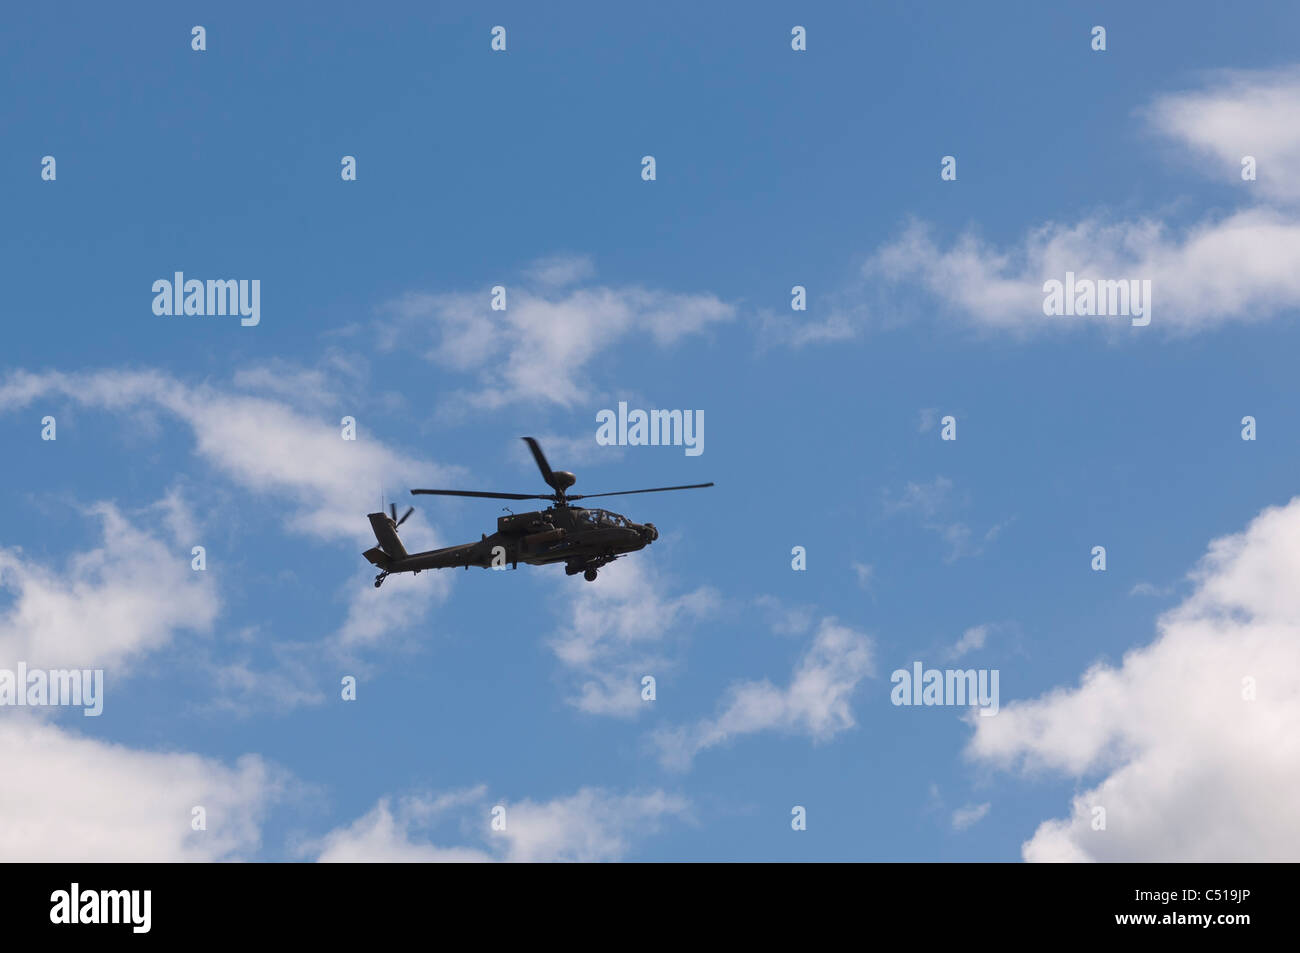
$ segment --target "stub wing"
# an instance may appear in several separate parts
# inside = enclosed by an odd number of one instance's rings
[[[362,554],[369,562],[381,569],[387,569],[391,564],[393,560],[381,549],[377,547],[366,551]]]

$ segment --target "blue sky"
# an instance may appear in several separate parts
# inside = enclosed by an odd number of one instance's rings
[[[1248,807],[1230,779],[1289,784],[1295,766],[1237,757],[1191,729],[1206,710],[1225,731],[1296,722],[1300,693],[1291,674],[1246,715],[1210,669],[1181,673],[1182,659],[1217,660],[1220,674],[1293,670],[1298,612],[1284,610],[1297,461],[1300,102],[1294,4],[1186,4],[808,5],[412,5],[376,14],[326,3],[290,12],[253,4],[27,9],[5,13],[1,249],[8,294],[0,373],[0,663],[105,668],[105,714],[0,712],[7,756],[32,765],[15,856],[114,859],[507,859],[778,860],[1252,859],[1300,847],[1294,808]],[[579,493],[713,480],[715,489],[607,501],[663,537],[590,585],[553,567],[398,577],[372,591],[367,513],[416,485],[540,492],[522,435],[541,437],[553,465],[577,471]],[[1153,280],[1153,321],[1044,317],[1040,284],[1065,272]],[[914,663],[1000,671],[1000,715],[890,704],[890,672]],[[189,277],[260,279],[262,321],[154,315],[151,284],[180,270]],[[595,413],[618,403],[704,411],[706,449],[596,446]],[[402,535],[411,549],[477,539],[501,513],[495,502],[424,499]],[[1109,805],[1113,825],[1090,840],[1085,817],[1095,801]],[[656,701],[636,697],[641,674],[657,677]],[[194,804],[210,807],[209,830],[190,830]],[[507,312],[488,309],[492,285],[508,288]],[[358,701],[340,700],[340,677],[358,677]],[[808,311],[790,311],[791,286],[808,288]],[[1242,630],[1206,632],[1223,616],[1242,616]],[[494,805],[507,807],[507,832],[488,829]],[[191,546],[206,546],[206,572],[190,571]],[[359,440],[338,438],[343,415],[356,417]],[[1240,179],[1243,155],[1258,157],[1258,180]],[[1107,547],[1106,572],[1089,569],[1093,546]],[[57,441],[39,439],[44,415],[57,418]],[[507,28],[507,51],[489,49],[495,24]],[[341,157],[356,157],[357,181],[340,179]],[[1242,416],[1257,418],[1258,440],[1241,440]],[[957,181],[939,179],[945,155],[957,157]],[[807,808],[807,831],[791,830],[792,806]],[[790,49],[794,25],[807,27],[807,51]],[[193,25],[206,27],[207,50],[190,49]],[[1089,48],[1095,24],[1107,28],[1107,50]],[[1199,562],[1223,536],[1230,556]]]

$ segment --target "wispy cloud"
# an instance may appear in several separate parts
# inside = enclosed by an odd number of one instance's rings
[[[210,632],[221,606],[210,574],[191,570],[191,539],[178,539],[142,528],[140,514],[134,521],[108,501],[85,508],[84,516],[99,523],[100,544],[86,546],[60,566],[43,564],[18,548],[0,548],[0,593],[8,593],[11,602],[0,613],[0,667],[12,668],[19,660],[34,666],[88,668],[121,665],[169,643],[177,632]],[[187,509],[177,496],[163,498],[173,528],[189,522]]]
[[[1161,95],[1138,113],[1152,130],[1211,160],[1211,172],[1226,184],[1242,187],[1243,207],[1178,229],[1154,215],[1118,221],[1099,213],[1074,222],[1048,222],[1028,231],[1018,243],[999,249],[970,231],[948,242],[935,238],[933,228],[915,221],[894,241],[880,248],[864,265],[864,274],[875,281],[918,284],[960,317],[981,328],[1019,333],[1114,326],[1095,319],[1044,317],[1043,282],[1063,279],[1067,271],[1093,279],[1150,279],[1152,288],[1152,327],[1183,333],[1210,329],[1228,322],[1258,322],[1282,316],[1300,307],[1300,219],[1294,204],[1300,200],[1300,179],[1293,172],[1300,162],[1300,69],[1283,71],[1238,71],[1215,74],[1205,88]],[[1241,159],[1249,154],[1259,161],[1259,179],[1253,183],[1241,181]]]
[[[689,804],[684,798],[658,790],[642,794],[616,794],[600,788],[583,787],[572,795],[542,802],[528,800],[500,803],[505,812],[496,814],[504,829],[493,829],[492,803],[487,800],[485,787],[438,797],[383,798],[372,810],[351,825],[333,831],[317,843],[304,846],[304,853],[315,853],[321,862],[597,862],[622,860],[633,847],[634,841],[655,832],[666,821],[689,817]],[[431,826],[437,819],[452,813],[457,813],[470,842],[469,846],[439,846],[432,842]]]
[[[665,767],[685,769],[700,752],[743,736],[769,731],[806,735],[815,742],[825,742],[856,724],[850,702],[860,682],[872,674],[874,667],[872,641],[864,634],[839,623],[835,618],[823,618],[811,644],[794,668],[788,685],[781,689],[767,680],[741,682],[730,687],[718,714],[691,725],[656,732],[653,737]]]
[[[991,628],[988,624],[968,628],[963,633],[961,637],[948,649],[944,653],[945,660],[956,660],[971,652],[983,649]]]
[[[596,357],[630,338],[643,338],[661,348],[735,318],[735,307],[708,293],[684,294],[652,290],[636,286],[575,286],[571,283],[589,278],[592,270],[579,260],[545,260],[530,267],[517,282],[505,282],[507,309],[493,312],[491,289],[441,294],[411,293],[381,306],[387,321],[380,326],[381,346],[393,348],[415,327],[433,327],[436,333],[425,357],[442,366],[475,377],[474,387],[455,393],[456,406],[487,411],[525,402],[539,402],[564,408],[573,408],[592,397],[590,365]]]
[[[158,371],[106,371],[75,374],[16,372],[0,383],[0,406],[9,410],[58,399],[119,414],[145,410],[168,412],[192,430],[196,453],[235,483],[253,491],[289,499],[297,508],[288,521],[290,528],[322,537],[363,541],[369,531],[363,515],[375,507],[377,490],[388,485],[417,485],[416,481],[453,479],[460,471],[401,453],[373,437],[360,422],[356,440],[344,440],[341,420],[306,414],[281,401],[206,384],[190,386]]]
[[[986,802],[981,804],[964,806],[954,811],[951,818],[951,823],[954,830],[963,831],[973,826],[985,817],[991,808],[991,804]]]
[[[956,513],[966,505],[966,498],[956,490],[954,482],[948,478],[939,476],[928,482],[908,482],[898,494],[884,493],[884,510],[887,515],[910,514],[918,518],[923,528],[935,534],[944,541],[946,550],[945,562],[953,562],[962,558],[981,555],[988,544],[994,541],[1010,520],[995,524],[979,534],[965,522],[956,518]]]
[[[875,569],[873,565],[861,563],[855,560],[851,565],[854,571],[859,587],[868,590],[872,587],[875,579]]]
[[[716,612],[722,600],[710,586],[674,592],[675,585],[644,558],[639,561],[618,561],[601,570],[599,585],[569,586],[563,597],[567,601],[563,623],[549,643],[556,656],[569,671],[575,688],[567,700],[581,711],[632,718],[643,710],[641,680],[646,674],[658,678],[675,667],[671,646],[682,636],[683,630]]]

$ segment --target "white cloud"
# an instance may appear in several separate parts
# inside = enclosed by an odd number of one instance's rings
[[[163,525],[170,534],[173,541],[188,552],[199,538],[202,522],[188,504],[179,488],[172,487],[152,508],[161,512]]]
[[[209,708],[244,716],[266,711],[282,712],[301,706],[322,704],[328,698],[319,686],[320,681],[311,664],[320,657],[320,645],[313,643],[276,643],[268,645],[275,665],[259,669],[246,659],[240,658],[225,663],[209,662],[214,674],[218,695]]]
[[[243,394],[209,385],[189,386],[155,371],[105,371],[75,374],[16,372],[0,383],[0,406],[11,410],[38,402],[47,407],[54,398],[119,414],[169,413],[192,430],[198,455],[232,482],[254,492],[289,500],[296,508],[286,520],[290,529],[324,538],[351,541],[359,548],[348,616],[335,641],[345,647],[376,643],[383,636],[418,623],[428,606],[448,593],[450,578],[434,573],[416,578],[423,587],[385,587],[382,603],[370,584],[371,573],[359,553],[376,544],[365,515],[376,508],[382,488],[455,481],[460,470],[405,455],[369,436],[364,418],[359,421],[356,441],[343,440],[340,419],[333,414],[307,414],[279,400]],[[151,548],[110,571],[139,581],[164,557]],[[404,538],[414,540],[418,549],[437,548],[436,534],[417,512],[403,528]],[[256,384],[263,376],[249,372],[241,378],[246,385]],[[176,523],[175,505],[162,501],[169,520]],[[324,386],[315,376],[313,386]]]
[[[1214,74],[1205,89],[1160,96],[1142,113],[1158,133],[1189,146],[1209,162],[1209,172],[1217,178],[1260,192],[1273,199],[1288,202],[1300,201],[1300,121],[1300,66],[1274,71],[1222,71]],[[1242,158],[1249,155],[1257,159],[1257,180],[1253,183],[1241,181]]]
[[[395,633],[407,628],[416,620],[424,618],[433,605],[445,598],[451,587],[450,572],[429,571],[418,574],[399,574],[388,578],[379,590],[373,586],[374,570],[366,568],[358,570],[347,585],[350,592],[347,616],[335,636],[339,648],[346,652],[386,640]],[[404,535],[419,540],[422,534],[405,532],[417,521],[414,516],[402,527]]]
[[[887,514],[908,513],[917,516],[923,528],[936,534],[946,545],[945,562],[953,562],[964,557],[977,556],[983,553],[985,545],[993,541],[1005,526],[1007,521],[995,525],[985,532],[979,541],[969,525],[953,518],[954,512],[966,504],[966,496],[955,491],[953,480],[940,476],[926,483],[909,482],[896,498],[886,491],[883,508]]]
[[[669,594],[673,584],[644,559],[637,561],[619,561],[601,569],[599,582],[590,584],[566,578],[567,618],[550,644],[558,659],[571,670],[580,685],[568,701],[587,713],[633,717],[646,706],[641,697],[641,678],[645,675],[661,676],[674,665],[667,644],[693,623],[715,612],[721,603],[717,593],[707,586],[675,595]]]
[[[540,803],[525,801],[507,806],[508,827],[502,834],[508,845],[505,858],[521,862],[568,861],[585,862],[619,860],[630,850],[632,838],[654,831],[664,819],[686,816],[688,805],[684,798],[658,791],[642,795],[612,795],[599,789],[583,788],[571,797]]]
[[[893,499],[887,493],[885,507],[887,512],[914,511],[926,518],[931,519],[955,505],[956,497],[953,480],[939,476],[926,483],[908,482],[897,499]]]
[[[516,403],[541,402],[570,409],[593,396],[582,382],[591,378],[590,364],[599,355],[626,338],[644,336],[661,348],[734,318],[735,308],[710,294],[675,294],[636,287],[561,287],[590,273],[570,260],[537,264],[522,283],[507,283],[507,310],[492,312],[490,289],[456,294],[409,294],[384,306],[385,314],[401,320],[381,326],[381,345],[395,348],[415,325],[436,327],[436,343],[426,356],[443,366],[478,376],[478,384],[458,394],[459,403],[483,409],[495,409]]]
[[[1118,667],[1099,663],[1085,672],[1077,688],[1060,688],[1037,699],[1005,705],[995,718],[977,718],[968,754],[993,765],[1101,779],[1073,800],[1068,817],[1043,822],[1022,849],[1026,860],[1167,861],[1284,861],[1300,853],[1300,731],[1300,518],[1299,499],[1261,512],[1244,532],[1214,541],[1193,575],[1197,588],[1184,602],[1160,617],[1155,641],[1128,653]],[[1092,830],[1093,808],[1105,808],[1106,829]],[[1244,699],[1243,679],[1255,679],[1257,698]]]
[[[800,606],[788,607],[775,597],[768,595],[761,595],[754,600],[755,605],[763,609],[769,625],[776,634],[786,636],[802,636],[809,632],[817,620],[814,608],[810,606]]]
[[[970,231],[943,248],[925,225],[912,224],[898,240],[879,249],[863,269],[871,278],[917,283],[975,325],[989,329],[1020,332],[1103,326],[1138,334],[1126,318],[1044,317],[1042,284],[1049,279],[1064,280],[1067,270],[1082,278],[1151,280],[1152,286],[1151,326],[1184,333],[1205,330],[1232,321],[1258,323],[1300,308],[1300,222],[1294,209],[1269,208],[1261,203],[1177,229],[1151,217],[1119,222],[1095,215],[1074,223],[1049,222],[1032,230],[1009,250],[990,246]],[[1300,180],[1293,172],[1300,164],[1300,71],[1221,73],[1208,89],[1162,96],[1143,112],[1153,129],[1217,161],[1217,174],[1242,186],[1259,186],[1247,199],[1271,198],[1286,203],[1300,198]],[[1241,183],[1239,162],[1246,153],[1262,160],[1259,182]]]
[[[0,384],[0,406],[11,410],[55,397],[116,413],[163,410],[192,428],[198,454],[235,482],[254,491],[288,497],[299,506],[290,523],[295,529],[328,538],[365,540],[370,530],[363,516],[377,505],[378,493],[387,486],[407,486],[454,477],[457,471],[401,454],[370,436],[362,419],[356,441],[343,440],[339,418],[307,415],[277,400],[237,393],[206,385],[190,387],[166,375],[151,371],[104,371],[79,374],[16,372]]]
[[[315,853],[319,862],[425,863],[430,862],[488,862],[494,857],[482,848],[459,847],[440,847],[428,842],[411,840],[412,832],[431,823],[452,809],[475,804],[483,798],[486,788],[479,787],[429,798],[409,797],[398,799],[382,798],[373,809],[350,825],[332,831],[318,842],[306,845],[303,853]]]
[[[788,686],[780,689],[767,680],[743,682],[730,687],[720,713],[690,726],[656,732],[654,738],[665,766],[676,769],[686,769],[698,753],[742,736],[770,730],[809,736],[814,742],[825,742],[856,724],[850,702],[860,682],[874,672],[872,641],[865,635],[838,623],[834,618],[824,618],[810,646],[795,667]]]
[[[945,656],[947,660],[955,660],[972,651],[977,651],[983,648],[990,629],[990,625],[980,625],[966,629],[956,643],[946,651]]]
[[[307,369],[278,359],[265,364],[237,370],[231,380],[237,390],[272,396],[294,406],[322,407],[332,405],[336,399],[329,376],[326,372],[318,368]]]
[[[989,802],[976,805],[966,805],[954,811],[951,818],[951,823],[954,830],[966,830],[984,818],[988,813],[991,807]]]
[[[594,277],[595,271],[594,264],[590,257],[581,255],[558,255],[539,259],[525,269],[525,275],[533,281],[545,286],[558,288],[568,286]]]
[[[875,572],[874,565],[854,561],[851,565],[855,573],[859,587],[868,590],[872,587],[875,579]]]
[[[1043,283],[1050,279],[1064,280],[1068,270],[1080,278],[1151,280],[1151,325],[1183,332],[1209,329],[1231,320],[1249,322],[1265,320],[1300,306],[1300,223],[1287,214],[1264,208],[1253,208],[1197,223],[1176,236],[1168,226],[1151,219],[1112,223],[1095,217],[1073,224],[1047,224],[1030,232],[1016,248],[1006,252],[987,245],[970,232],[945,249],[940,247],[925,226],[912,225],[898,241],[879,250],[867,266],[869,272],[892,281],[914,281],[978,325],[996,330],[1035,331],[1099,326],[1131,330],[1128,318],[1043,316]]]
[[[689,805],[683,798],[657,790],[646,794],[617,795],[598,788],[583,788],[570,796],[540,803],[529,800],[505,804],[505,830],[491,831],[492,814],[483,787],[440,798],[403,798],[395,806],[390,798],[382,799],[372,811],[348,827],[331,832],[317,846],[320,861],[363,862],[480,862],[496,860],[516,862],[596,862],[621,860],[632,847],[633,839],[655,832],[666,819],[688,817]],[[479,846],[436,846],[427,831],[433,821],[453,808],[463,808],[461,820]]]
[[[1174,591],[1174,587],[1170,586],[1159,587],[1147,581],[1141,581],[1132,587],[1129,594],[1136,596],[1166,596],[1170,594]]]
[[[255,756],[243,756],[232,767],[194,754],[141,751],[78,736],[38,719],[8,713],[0,722],[0,763],[10,766],[10,782],[0,786],[0,860],[10,862],[170,862],[239,860],[251,858],[260,846],[260,825],[269,805],[281,796],[287,783],[283,775]],[[191,830],[192,810],[196,805],[206,808],[206,831]]]
[[[135,526],[110,503],[97,503],[86,510],[87,515],[100,519],[103,545],[76,552],[63,567],[49,567],[36,562],[19,548],[0,548],[0,592],[9,594],[11,601],[0,612],[0,666],[10,668],[21,660],[34,667],[109,668],[169,643],[175,631],[209,632],[219,611],[219,600],[209,574],[191,570],[190,540],[165,539]],[[174,494],[154,506],[164,510],[164,520],[179,528],[189,522],[186,508]]]
[[[761,315],[758,325],[758,340],[760,347],[786,346],[795,349],[814,344],[824,344],[848,340],[858,335],[858,324],[852,312],[838,308],[833,308],[825,318],[810,318],[807,313],[789,311],[775,312],[767,311]]]
[[[7,711],[0,720],[0,763],[18,767],[0,793],[0,860],[118,862],[232,860],[250,856],[259,846],[261,817],[283,787],[284,777],[254,756],[242,757],[233,768],[195,754],[148,752],[95,740],[59,728],[33,713]],[[208,632],[220,610],[210,574],[190,569],[193,517],[179,493],[173,491],[143,512],[172,533],[171,537],[142,530],[110,503],[97,503],[84,511],[101,522],[103,545],[78,551],[63,568],[36,564],[19,549],[0,549],[0,589],[13,597],[0,616],[0,667],[12,668],[21,660],[36,668],[106,668],[104,710],[111,712],[129,663],[169,644],[178,631]],[[198,805],[206,809],[206,831],[191,830],[191,810]]]

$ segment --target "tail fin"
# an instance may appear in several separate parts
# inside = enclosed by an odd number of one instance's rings
[[[363,555],[373,564],[386,569],[393,561],[407,558],[408,554],[398,536],[393,520],[386,513],[371,513],[368,517],[380,548],[368,550]]]

